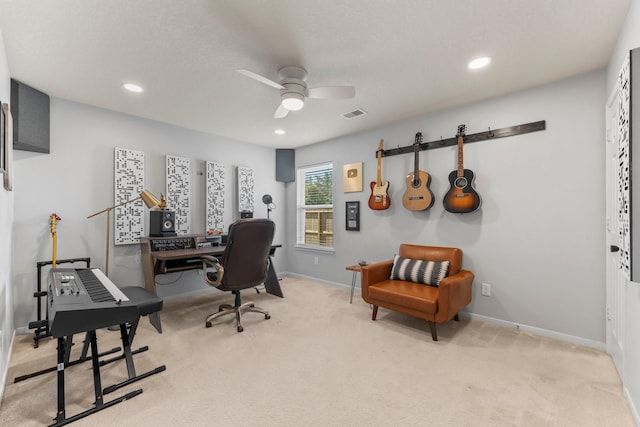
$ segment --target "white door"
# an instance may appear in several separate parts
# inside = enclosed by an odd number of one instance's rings
[[[625,296],[624,287],[626,282],[626,278],[621,266],[619,249],[621,245],[620,222],[619,212],[621,204],[621,180],[623,179],[620,165],[618,120],[619,119],[618,92],[616,88],[607,103],[606,114],[606,194],[606,229],[607,239],[606,288],[606,316],[607,320],[606,333],[606,344],[607,352],[611,355],[621,379],[623,377],[624,359],[623,336],[624,338]]]

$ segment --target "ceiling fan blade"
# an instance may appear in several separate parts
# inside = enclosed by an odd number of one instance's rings
[[[275,112],[274,115],[275,120],[276,119],[278,119],[286,117],[289,111],[289,110],[285,108],[281,103]]]
[[[327,86],[323,87],[308,88],[308,98],[327,99],[336,99],[353,98],[355,95],[355,88],[352,86]]]
[[[284,87],[278,83],[275,82],[263,76],[249,70],[245,69],[237,69],[236,71],[244,75],[257,81],[277,89],[284,89]]]

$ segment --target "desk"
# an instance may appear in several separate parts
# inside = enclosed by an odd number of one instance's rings
[[[155,279],[157,275],[189,270],[202,269],[201,255],[221,256],[225,250],[225,246],[217,246],[197,247],[205,242],[205,234],[168,237],[141,237],[140,242],[145,283],[145,288],[157,296]],[[276,249],[283,246],[278,244],[272,246],[269,256],[270,260],[268,273],[265,283],[265,288],[268,293],[281,297],[283,296],[273,264],[272,258]],[[164,250],[153,250],[161,246]],[[180,248],[171,250],[166,248]]]
[[[346,267],[346,270],[353,271],[353,274],[351,288],[350,303],[352,303],[355,286],[358,271],[359,273],[362,269],[361,265],[357,264],[355,265],[351,265]]]

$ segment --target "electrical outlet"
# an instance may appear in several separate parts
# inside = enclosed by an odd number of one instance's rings
[[[491,296],[491,284],[486,283],[482,283],[482,287],[481,292],[483,296],[487,296],[487,297]]]
[[[318,263],[318,257],[314,257],[314,265],[318,265],[319,261]]]

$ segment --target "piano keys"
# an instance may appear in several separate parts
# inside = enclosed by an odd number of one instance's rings
[[[114,283],[97,268],[84,269],[60,268],[50,270],[48,280],[48,316],[51,335],[58,338],[105,327],[137,321],[138,316],[138,309]]]

